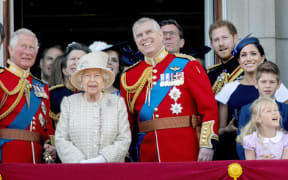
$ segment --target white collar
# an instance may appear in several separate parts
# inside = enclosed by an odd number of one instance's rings
[[[270,140],[272,143],[276,143],[280,141],[282,139],[283,133],[284,132],[278,131],[276,132],[276,136],[269,138],[263,138],[263,143],[265,144],[269,143]]]

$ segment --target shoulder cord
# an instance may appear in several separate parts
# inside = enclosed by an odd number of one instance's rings
[[[0,86],[8,96],[15,95],[17,92],[18,94],[18,95],[16,99],[12,105],[10,106],[6,112],[0,115],[0,119],[2,119],[4,118],[11,113],[20,101],[25,90],[31,86],[29,82],[25,79],[20,79],[18,84],[12,91],[8,91],[8,89],[4,86],[2,82],[0,80]],[[1,107],[3,106],[5,102],[3,101],[4,99],[4,97],[1,102]],[[7,98],[5,98],[5,101],[6,101]]]
[[[146,83],[147,81],[148,85],[147,88],[148,88],[150,87],[152,79],[151,76],[152,71],[153,67],[149,67],[145,69],[138,81],[134,84],[130,86],[127,85],[126,80],[126,74],[125,72],[121,78],[121,82],[127,94],[127,104],[130,112],[133,113],[134,111],[134,106],[137,99],[140,94]],[[135,93],[132,100],[131,102],[131,94],[134,93]]]

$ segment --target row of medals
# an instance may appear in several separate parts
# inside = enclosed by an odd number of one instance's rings
[[[174,73],[165,73],[160,75],[160,87],[175,86],[179,86],[184,84],[184,72],[178,72]]]

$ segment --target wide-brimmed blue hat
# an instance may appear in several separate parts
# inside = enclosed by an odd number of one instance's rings
[[[250,37],[251,33],[249,34],[239,41],[236,45],[233,50],[232,55],[238,59],[240,54],[240,52],[242,49],[244,47],[249,44],[252,44],[259,45],[260,43],[258,39],[259,38],[254,37]]]

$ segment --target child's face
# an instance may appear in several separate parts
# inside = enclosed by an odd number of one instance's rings
[[[259,80],[256,81],[255,87],[258,89],[260,97],[268,97],[274,99],[274,97],[276,90],[280,87],[280,83],[277,79],[277,76],[275,74],[269,73],[262,73],[259,79]]]
[[[280,115],[277,104],[276,103],[267,106],[263,108],[260,115],[257,119],[257,121],[262,125],[260,126],[264,129],[271,128],[276,128],[280,126]]]

